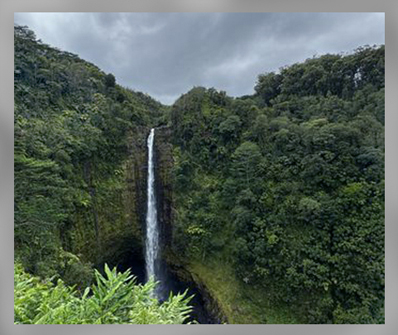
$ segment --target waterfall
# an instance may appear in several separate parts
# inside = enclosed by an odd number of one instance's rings
[[[147,143],[148,151],[148,167],[147,190],[147,204],[146,227],[146,245],[145,243],[146,250],[145,254],[146,268],[146,277],[148,281],[152,276],[156,281],[160,281],[160,277],[158,265],[159,243],[159,232],[157,218],[155,187],[154,165],[153,152],[154,138],[155,132],[153,128],[152,128],[148,137]],[[159,288],[158,286],[155,293],[158,297]]]

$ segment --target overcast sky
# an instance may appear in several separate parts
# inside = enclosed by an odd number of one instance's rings
[[[14,23],[29,26],[43,42],[78,55],[100,67],[103,71],[113,73],[118,83],[126,87],[147,93],[164,104],[172,104],[179,96],[195,86],[213,87],[220,90],[225,90],[230,96],[239,96],[252,93],[258,74],[277,70],[281,67],[326,53],[340,53],[351,52],[359,46],[385,44],[384,13],[14,13]]]

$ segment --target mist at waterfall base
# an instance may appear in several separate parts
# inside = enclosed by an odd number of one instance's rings
[[[146,229],[145,250],[145,282],[152,278],[158,283],[154,292],[154,296],[161,302],[166,301],[171,291],[174,294],[185,292],[187,290],[188,296],[193,296],[189,304],[193,307],[189,321],[196,321],[200,323],[219,323],[217,319],[210,314],[204,307],[205,303],[201,294],[197,287],[192,283],[182,283],[172,272],[168,270],[167,265],[161,258],[161,252],[160,248],[161,242],[159,232],[156,195],[155,188],[155,170],[154,147],[155,129],[152,128],[148,137],[147,143],[148,153],[147,199]]]

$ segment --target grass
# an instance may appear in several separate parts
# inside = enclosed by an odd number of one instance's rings
[[[279,306],[272,303],[268,297],[267,292],[256,288],[249,284],[241,283],[235,276],[233,269],[229,264],[214,260],[205,263],[191,262],[188,267],[195,279],[203,283],[217,303],[222,312],[227,317],[227,323],[236,324],[291,324],[302,323],[292,315],[292,311],[289,310],[289,306]]]

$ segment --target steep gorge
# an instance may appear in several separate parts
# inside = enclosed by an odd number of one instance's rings
[[[93,210],[89,213],[91,217],[76,215],[76,224],[64,235],[72,237],[67,249],[80,256],[82,261],[91,263],[101,270],[106,262],[111,267],[116,266],[122,271],[131,268],[133,274],[137,276],[138,282],[144,283],[145,279],[144,243],[145,235],[146,194],[147,172],[147,155],[146,138],[149,131],[149,127],[143,127],[137,131],[128,135],[128,153],[127,158],[123,164],[123,178],[119,188],[108,198],[113,207],[114,212],[109,212],[109,207],[103,203],[94,205]],[[162,126],[157,128],[154,144],[155,174],[158,217],[161,237],[162,263],[162,269],[167,275],[166,287],[175,293],[184,291],[188,289],[189,294],[195,295],[192,303],[194,307],[193,318],[202,323],[218,323],[226,320],[224,315],[204,284],[198,277],[191,274],[185,264],[183,255],[177,255],[173,250],[173,183],[172,176],[173,160],[170,127]],[[94,224],[98,219],[98,229],[96,230]]]
[[[161,232],[163,269],[167,273],[170,290],[179,291],[189,288],[191,293],[196,293],[196,317],[200,322],[257,323],[379,323],[384,321],[384,48],[364,48],[349,56],[322,56],[285,69],[279,74],[260,75],[254,95],[237,98],[228,97],[225,92],[198,87],[181,96],[171,107],[164,106],[144,94],[120,87],[113,76],[72,54],[54,49],[36,40],[33,33],[23,27],[15,27],[15,129],[14,164],[15,258],[29,272],[44,278],[59,275],[69,285],[77,284],[80,290],[90,284],[93,268],[102,269],[105,263],[120,270],[131,268],[140,283],[145,281],[144,251],[147,172],[147,137],[152,127],[157,127],[155,143],[157,209]]]
[[[173,186],[174,184],[172,170],[174,166],[172,138],[172,128],[168,126],[161,126],[156,129],[155,143],[156,177],[156,188],[158,203],[159,224],[161,231],[161,237],[163,266],[164,270],[167,274],[168,281],[167,286],[174,291],[182,290],[188,288],[189,292],[196,295],[193,301],[193,305],[195,306],[193,315],[203,322],[210,323],[214,323],[227,322],[225,314],[221,309],[215,298],[213,297],[203,281],[189,270],[188,260],[184,255],[178,254],[173,244],[175,242],[174,229],[174,209]]]

